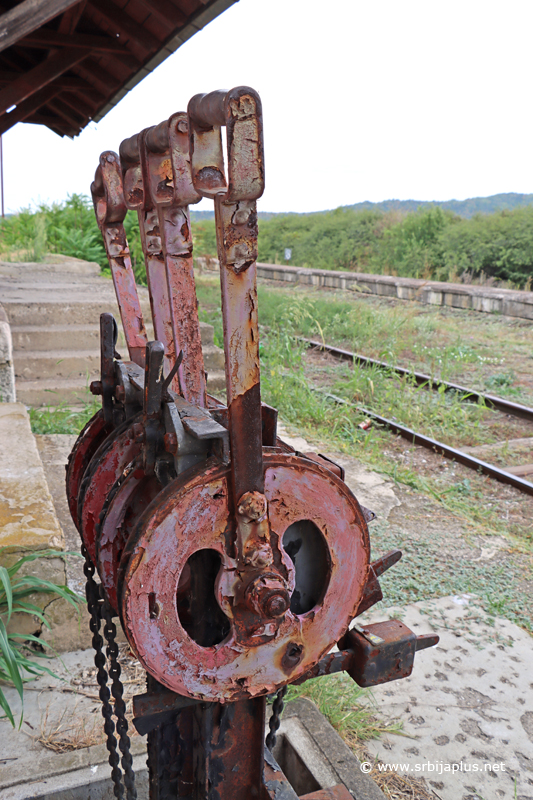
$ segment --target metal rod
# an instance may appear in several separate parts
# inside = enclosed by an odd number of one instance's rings
[[[4,202],[4,181],[3,158],[3,138],[0,133],[0,176],[1,198],[1,215],[3,219],[5,217]]]
[[[378,368],[391,371],[399,375],[413,378],[418,385],[437,391],[441,387],[445,387],[446,392],[450,391],[466,395],[463,399],[469,402],[474,402],[484,401],[485,405],[511,415],[533,421],[533,408],[528,407],[502,399],[490,394],[479,393],[474,390],[464,386],[444,381],[440,379],[435,379],[428,375],[392,365],[386,362],[373,359],[366,356],[302,337],[297,337],[297,340],[305,343],[310,346],[337,356],[341,359],[356,362],[362,366],[377,366]]]

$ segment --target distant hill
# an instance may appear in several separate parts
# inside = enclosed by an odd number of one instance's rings
[[[523,206],[533,205],[533,194],[503,193],[485,197],[476,197],[460,201],[456,200],[438,201],[397,200],[393,199],[375,203],[368,201],[341,207],[345,209],[352,209],[356,211],[369,210],[374,210],[386,212],[394,210],[398,210],[406,213],[432,206],[439,206],[444,209],[466,218],[470,218],[477,214],[489,214],[507,209],[511,210]],[[204,219],[211,219],[215,216],[213,211],[195,211],[191,209],[191,217],[195,222]],[[298,212],[283,212],[279,214],[275,212],[259,212],[259,218],[266,219],[275,216],[290,214]]]
[[[368,201],[342,207],[347,209],[360,210],[379,210],[385,212],[395,210],[406,212],[415,211],[420,208],[426,208],[432,206],[437,206],[466,218],[472,217],[476,214],[488,214],[504,210],[509,210],[533,204],[533,194],[503,193],[485,197],[469,198],[461,201],[455,200],[429,202],[412,200],[390,200],[374,203]]]

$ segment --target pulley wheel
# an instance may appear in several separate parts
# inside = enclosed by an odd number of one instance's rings
[[[328,470],[304,457],[263,451],[271,542],[277,570],[284,575],[291,590],[290,608],[278,622],[259,617],[255,630],[233,602],[231,587],[238,581],[235,541],[235,522],[230,510],[229,469],[209,462],[190,476],[181,476],[166,487],[148,508],[126,546],[120,568],[119,584],[123,626],[129,641],[148,673],[177,694],[210,701],[226,702],[268,694],[303,675],[343,636],[356,612],[367,577],[369,558],[368,530],[358,502],[345,484]]]

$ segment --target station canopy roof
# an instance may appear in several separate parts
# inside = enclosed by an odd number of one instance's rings
[[[237,0],[81,0],[24,0],[18,3],[2,0],[0,7],[0,135],[20,121],[45,125],[60,136],[77,136],[91,120],[98,122],[138,83],[186,41]]]

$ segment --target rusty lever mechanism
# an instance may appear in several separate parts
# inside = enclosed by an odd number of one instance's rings
[[[165,798],[234,800],[240,794],[261,799],[298,798],[264,744],[266,697],[290,685],[342,670],[364,687],[410,675],[416,650],[437,644],[438,636],[418,637],[398,620],[359,626],[354,619],[383,598],[378,577],[400,559],[401,551],[392,551],[371,562],[368,523],[373,514],[362,508],[344,481],[343,470],[324,456],[298,453],[276,436],[277,411],[261,402],[256,260],[258,228],[256,202],[265,189],[261,99],[254,90],[244,87],[193,97],[187,109],[122,141],[119,151],[102,153],[91,190],[114,281],[128,360],[116,353],[118,330],[111,314],[101,316],[101,376],[91,390],[102,397],[102,408],[81,433],[70,456],[67,472],[68,503],[84,547],[93,631],[103,619],[118,615],[130,646],[147,673],[147,693],[134,699],[135,726],[148,737],[151,800]],[[214,201],[223,317],[226,401],[208,393],[198,316],[189,207],[204,197]],[[123,223],[128,209],[138,215],[155,340],[148,341]],[[116,705],[128,799],[134,797],[124,715]],[[107,725],[116,796],[123,796],[113,735]],[[345,798],[345,788],[333,788],[331,797]],[[224,161],[222,132],[226,135],[227,165]]]

